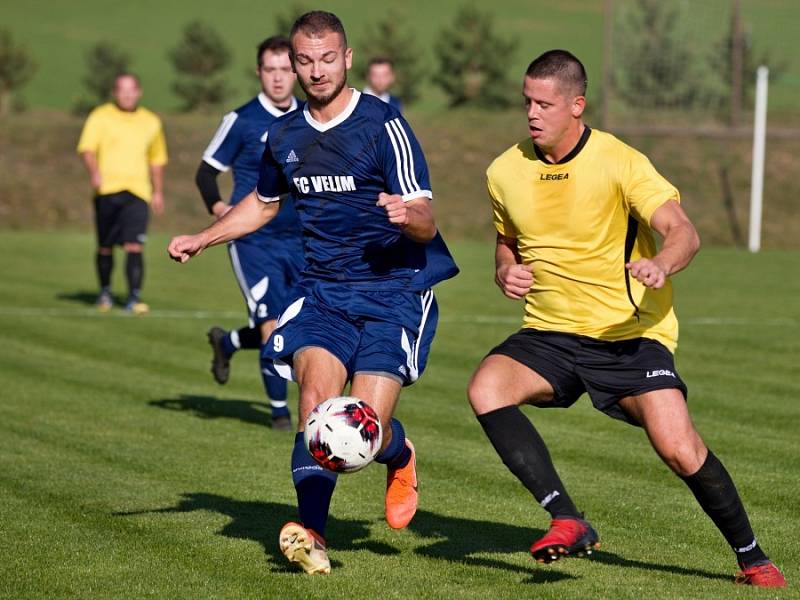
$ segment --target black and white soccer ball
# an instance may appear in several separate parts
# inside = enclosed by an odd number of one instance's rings
[[[318,405],[309,415],[305,423],[304,440],[309,452],[318,464],[327,469],[341,473],[351,473],[364,468],[373,460],[380,450],[382,439],[382,429],[379,417],[373,408],[364,401],[354,397],[343,396],[329,399]]]

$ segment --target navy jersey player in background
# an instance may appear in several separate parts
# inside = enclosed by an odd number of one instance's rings
[[[379,413],[384,429],[383,445],[376,461],[387,465],[386,520],[393,529],[407,526],[417,509],[415,453],[399,421],[392,417],[402,386],[413,383],[424,370],[439,312],[430,286],[457,274],[457,268],[436,228],[431,205],[432,196],[425,157],[410,127],[396,109],[378,99],[346,87],[346,75],[353,58],[340,20],[330,13],[315,10],[300,17],[292,28],[293,66],[308,98],[306,109],[285,115],[270,127],[257,189],[217,222],[198,234],[173,238],[167,251],[175,261],[185,262],[209,246],[242,236],[276,216],[282,195],[291,193],[302,224],[306,265],[294,297],[265,348],[264,356],[273,361],[275,371],[298,382],[300,389],[299,430],[309,412],[325,399],[340,395],[349,380],[351,394],[368,402]],[[300,523],[286,523],[278,538],[283,553],[307,573],[328,573],[330,568],[324,535],[336,474],[318,467],[307,451],[299,432],[292,456],[292,473],[298,500]]]
[[[377,56],[370,59],[367,67],[366,76],[366,81],[367,85],[364,87],[363,92],[377,97],[402,112],[402,103],[400,99],[390,93],[391,88],[395,82],[394,62],[389,58],[382,56]]]
[[[275,36],[262,41],[257,50],[257,73],[263,91],[246,104],[225,115],[219,128],[205,151],[196,175],[196,183],[209,212],[219,219],[253,190],[258,180],[258,173],[268,128],[277,118],[297,108],[299,103],[292,93],[296,79],[290,60],[291,47],[288,38]],[[260,349],[275,328],[277,317],[286,305],[287,296],[302,267],[302,247],[299,222],[291,202],[287,202],[269,224],[247,236],[229,243],[228,247],[231,264],[247,305],[249,324],[237,330],[226,331],[219,327],[212,327],[207,334],[213,351],[211,372],[219,384],[227,383],[230,370],[230,359],[238,349]],[[265,373],[262,368],[262,377],[271,407],[271,426],[275,429],[291,431],[291,420],[287,402],[287,383],[283,378]],[[233,168],[233,190],[229,204],[222,200],[216,180],[217,175]]]

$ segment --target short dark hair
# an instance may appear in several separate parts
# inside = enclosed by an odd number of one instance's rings
[[[265,39],[265,40],[260,43],[257,49],[257,65],[262,67],[262,59],[264,52],[269,51],[278,54],[285,52],[291,54],[292,49],[290,41],[287,37],[280,35],[276,35]]]
[[[328,32],[334,32],[340,34],[345,47],[347,47],[347,40],[345,31],[342,22],[335,14],[324,11],[310,11],[300,16],[293,25],[290,35],[290,39],[293,39],[296,33],[300,31],[310,37],[319,37]]]
[[[526,71],[526,76],[535,79],[555,79],[567,87],[578,96],[585,96],[588,84],[588,80],[584,66],[578,58],[568,51],[556,49],[545,52],[531,62]]]
[[[367,71],[374,65],[381,65],[385,64],[391,66],[389,67],[394,68],[394,61],[387,56],[383,55],[378,55],[380,56],[375,56],[370,59],[367,65]]]

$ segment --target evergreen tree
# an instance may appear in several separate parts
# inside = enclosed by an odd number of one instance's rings
[[[226,82],[222,73],[231,61],[231,53],[221,37],[212,26],[200,21],[194,21],[186,26],[180,44],[169,52],[169,57],[179,76],[173,84],[173,90],[183,101],[182,109],[186,111],[216,107],[224,101],[229,92]]]
[[[458,11],[452,24],[441,30],[434,48],[439,63],[438,72],[434,74],[433,81],[447,94],[451,106],[470,104],[489,106],[508,105],[512,102],[514,86],[507,80],[507,67],[517,46],[517,40],[496,34],[491,14],[482,12],[472,5],[465,5]]]
[[[93,107],[109,100],[116,77],[121,74],[129,71],[130,63],[130,56],[112,42],[102,41],[94,45],[86,54],[86,61],[87,73],[83,80],[88,96],[77,101],[74,107],[75,113],[85,113]]]
[[[25,47],[17,44],[13,39],[11,32],[3,27],[0,31],[0,116],[4,116],[10,113],[12,93],[20,89],[32,78],[35,73],[37,66]]]

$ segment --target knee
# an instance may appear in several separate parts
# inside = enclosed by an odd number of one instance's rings
[[[677,475],[681,477],[687,477],[695,473],[701,468],[707,457],[708,451],[703,443],[694,443],[687,441],[675,445],[661,454],[663,460],[672,471]]]
[[[467,392],[467,396],[471,406],[476,415],[480,415],[513,403],[508,401],[508,396],[501,392],[502,387],[495,374],[490,369],[479,368],[473,376],[468,385]]]

